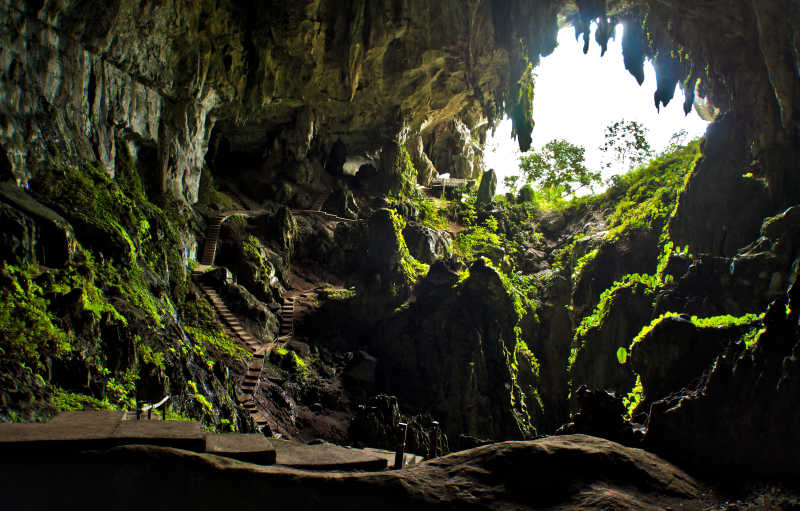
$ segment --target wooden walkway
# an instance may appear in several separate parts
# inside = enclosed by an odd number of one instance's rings
[[[260,380],[265,358],[274,346],[275,342],[264,345],[249,333],[243,326],[238,319],[230,310],[215,290],[201,281],[202,271],[195,270],[192,275],[199,288],[212,305],[227,331],[231,335],[247,348],[253,355],[249,362],[248,367],[238,389],[237,398],[242,405],[248,412],[259,430],[269,424],[269,417],[263,412],[258,409],[253,397]]]

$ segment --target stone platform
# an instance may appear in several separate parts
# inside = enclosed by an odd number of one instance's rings
[[[0,456],[52,456],[69,455],[89,451],[100,451],[127,445],[148,445],[174,448],[216,455],[261,465],[276,464],[299,469],[324,471],[380,471],[392,466],[395,454],[390,451],[348,448],[326,443],[311,445],[292,441],[267,438],[260,434],[207,434],[197,421],[136,420],[135,415],[120,411],[82,411],[61,413],[46,423],[0,424]],[[404,464],[408,466],[418,461],[414,455],[406,455]]]

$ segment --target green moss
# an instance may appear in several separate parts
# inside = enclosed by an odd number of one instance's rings
[[[630,344],[628,348],[628,353],[632,350],[634,345],[640,342],[662,321],[668,318],[675,317],[680,317],[680,314],[673,312],[666,312],[651,321],[648,325],[644,326]]]
[[[644,391],[641,378],[638,374],[633,388],[623,399],[623,404],[626,409],[626,413],[623,418],[626,420],[630,421],[635,411],[639,404],[643,399],[644,395]]]
[[[764,315],[763,313],[759,314],[747,314],[740,316],[724,315],[702,318],[695,316],[691,316],[691,322],[696,326],[702,328],[714,327],[723,328],[746,325],[762,320]]]
[[[197,326],[185,325],[184,330],[193,337],[195,341],[206,348],[212,348],[223,354],[242,360],[248,360],[252,358],[252,354],[233,340],[222,329],[205,329]]]
[[[413,285],[422,276],[426,275],[429,270],[429,265],[420,262],[411,255],[405,241],[403,234],[403,230],[406,224],[402,217],[393,209],[388,209],[390,214],[394,230],[398,244],[398,249],[400,256],[399,269],[405,280],[405,285]]]
[[[106,400],[100,400],[93,397],[82,394],[75,393],[67,391],[59,387],[55,386],[51,388],[52,392],[50,399],[51,405],[58,411],[95,410],[113,410],[117,409]]]
[[[270,356],[271,360],[278,366],[291,372],[298,374],[302,377],[308,376],[308,363],[294,351],[291,351],[283,347],[276,347],[271,350]]]
[[[579,258],[575,265],[572,276],[573,281],[577,280],[583,269],[587,264],[594,260],[598,253],[600,249],[596,248]]]
[[[339,301],[343,301],[348,300],[355,297],[357,293],[354,289],[338,288],[329,287],[321,290],[321,294],[324,298],[328,300]]]
[[[44,360],[51,356],[59,358],[71,352],[74,340],[72,335],[64,329],[64,323],[50,309],[50,301],[44,297],[45,293],[41,286],[33,280],[38,273],[38,268],[34,266],[18,267],[3,263],[3,277],[8,280],[0,289],[0,344],[4,357],[18,361],[40,371],[44,370]]]
[[[568,371],[572,368],[579,352],[583,349],[588,332],[593,329],[602,328],[617,293],[624,289],[636,288],[638,292],[649,298],[654,298],[656,292],[661,284],[655,276],[643,274],[628,274],[604,291],[601,295],[598,304],[590,315],[584,318],[576,329],[571,346],[570,356],[568,360]]]
[[[409,197],[419,194],[417,187],[417,179],[418,173],[414,166],[409,153],[405,146],[398,141],[396,144],[396,150],[395,159],[393,163],[393,175],[397,180],[390,189],[390,195],[397,198]]]
[[[702,318],[693,315],[690,320],[697,328],[708,328],[712,327],[721,328],[746,325],[758,322],[763,319],[763,313],[759,315],[753,314],[747,314],[737,317],[729,315],[724,315]],[[631,343],[628,349],[629,353],[636,344],[640,342],[661,322],[669,318],[676,317],[680,317],[680,314],[673,312],[666,312],[653,320],[647,326],[643,327]],[[751,343],[755,342],[755,335],[751,331],[746,335],[752,335]],[[758,332],[760,325],[753,328]]]
[[[211,415],[213,412],[213,407],[212,405],[205,396],[199,393],[192,394],[193,399],[202,406],[202,408],[206,414]]]
[[[761,335],[766,330],[759,325],[754,327],[747,332],[741,337],[740,341],[745,343],[745,348],[749,349],[756,345]]]

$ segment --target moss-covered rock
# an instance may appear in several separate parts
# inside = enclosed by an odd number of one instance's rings
[[[627,348],[633,339],[651,319],[654,289],[649,281],[634,276],[624,280],[604,292],[596,309],[591,315],[586,317],[576,329],[568,366],[572,392],[583,385],[614,392],[619,396],[624,395],[632,390],[636,377],[629,366],[620,364],[617,357],[617,352],[620,347]]]

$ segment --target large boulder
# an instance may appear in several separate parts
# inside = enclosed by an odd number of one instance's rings
[[[440,231],[420,224],[408,224],[402,232],[411,255],[418,260],[424,263],[429,264],[449,253],[451,245],[451,239],[448,233],[444,231]]]
[[[476,203],[479,205],[489,205],[493,201],[496,191],[497,183],[497,179],[495,171],[492,168],[483,173],[478,190]]]
[[[388,511],[481,508],[529,510],[540,509],[614,509],[622,511],[661,509],[666,503],[675,508],[705,508],[702,496],[710,491],[688,474],[650,453],[586,435],[570,435],[525,442],[510,442],[488,445],[448,455],[405,470],[352,473],[307,471],[281,466],[260,466],[213,455],[163,447],[138,445],[66,456],[49,454],[14,456],[0,467],[0,488],[9,507],[42,510],[62,505],[90,510],[106,508],[108,502],[118,500],[117,508],[124,511],[136,509],[142,505],[134,499],[119,499],[119,495],[134,494],[142,488],[159,488],[167,479],[182,492],[161,492],[158,504],[165,507],[213,508],[246,507],[262,501],[301,511],[319,509],[321,503],[333,509],[384,509]],[[97,487],[89,496],[74,491],[75,486],[90,479]],[[51,491],[42,492],[40,479],[51,481]]]

